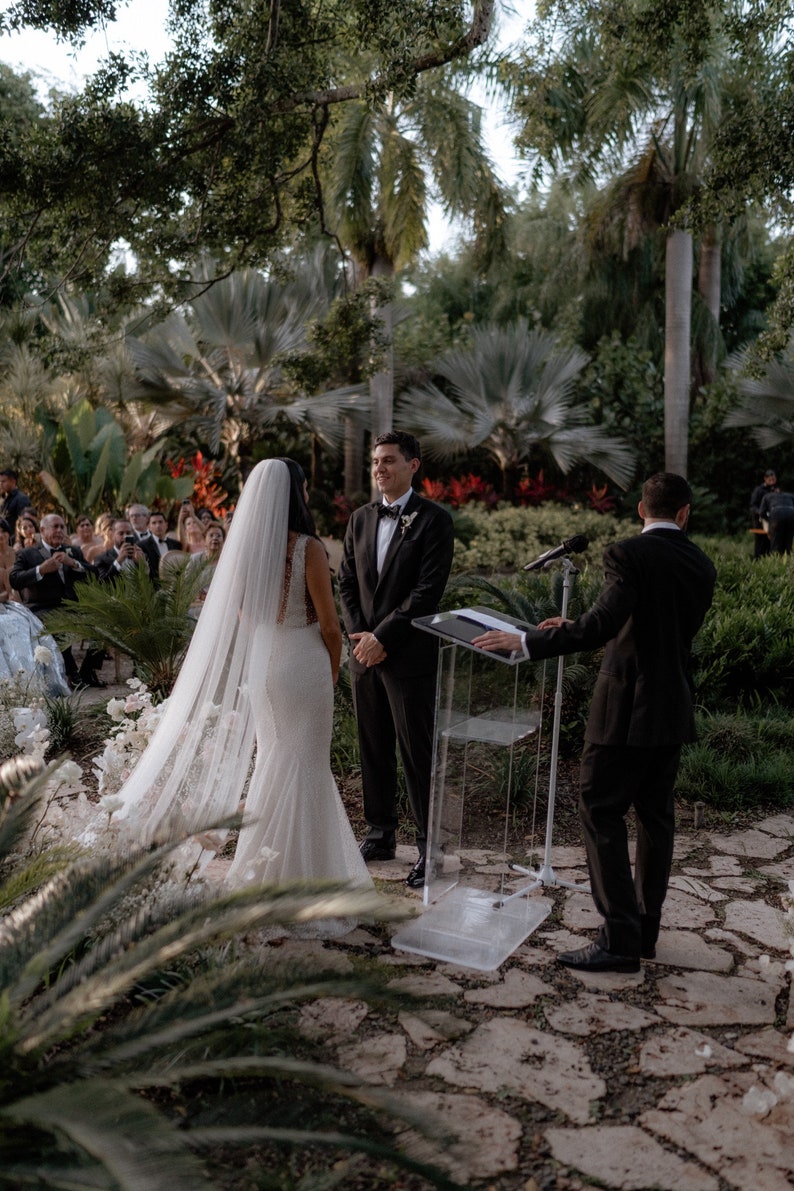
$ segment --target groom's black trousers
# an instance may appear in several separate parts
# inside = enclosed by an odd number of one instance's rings
[[[399,748],[404,770],[408,800],[416,826],[416,840],[420,853],[424,853],[426,844],[433,746],[436,679],[435,672],[427,675],[395,676],[381,666],[373,666],[360,673],[352,673],[352,686],[358,729],[364,797],[365,818],[370,829],[368,839],[395,833],[398,824],[397,801],[397,765],[395,742]]]

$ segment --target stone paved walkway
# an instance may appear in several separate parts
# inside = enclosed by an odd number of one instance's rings
[[[413,1153],[434,1161],[462,1183],[487,1191],[583,1191],[594,1186],[625,1191],[790,1191],[794,1184],[794,1051],[787,1048],[794,1031],[794,996],[790,996],[794,919],[785,913],[794,872],[794,814],[776,814],[741,832],[681,832],[677,838],[673,871],[656,958],[635,975],[574,973],[555,964],[556,952],[587,943],[599,921],[589,895],[559,889],[538,891],[553,902],[555,910],[495,973],[460,968],[394,950],[378,933],[362,928],[330,942],[288,940],[274,949],[274,958],[309,960],[314,970],[352,971],[357,956],[366,956],[387,973],[389,987],[406,995],[403,1011],[378,1013],[362,1002],[325,998],[304,1009],[301,1028],[330,1040],[338,1064],[398,1093],[445,1133],[443,1145],[408,1135],[403,1140]],[[416,850],[399,846],[396,861],[370,866],[382,891],[421,900],[403,885]],[[552,863],[559,879],[586,880],[583,848],[553,848]],[[497,888],[505,857],[484,849],[467,857],[485,887]],[[87,702],[103,701],[126,688],[86,692]]]
[[[334,943],[283,942],[282,949],[313,950],[313,963],[346,969],[361,952],[392,973],[388,987],[421,998],[394,1015],[379,1015],[360,1002],[323,1000],[304,1010],[303,1028],[332,1039],[338,1063],[376,1083],[393,1088],[457,1136],[453,1144],[416,1143],[461,1182],[496,1191],[574,1191],[588,1187],[677,1191],[784,1191],[794,1186],[794,1052],[786,1047],[794,1031],[794,998],[790,998],[791,937],[785,931],[788,882],[794,880],[794,816],[780,813],[747,830],[728,834],[707,831],[680,835],[656,962],[644,963],[639,975],[590,975],[566,971],[554,962],[557,951],[586,942],[597,919],[588,895],[559,888],[541,892],[555,903],[555,911],[495,973],[476,972],[393,950],[372,932],[361,928]],[[411,851],[400,849],[396,861],[371,867],[386,891],[402,892]],[[551,855],[558,876],[585,879],[583,850],[563,847]],[[501,857],[495,852],[477,856],[483,871],[498,872]]]

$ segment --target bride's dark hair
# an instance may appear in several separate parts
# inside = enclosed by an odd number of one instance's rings
[[[290,531],[317,537],[316,528],[304,494],[305,474],[301,466],[290,458],[280,457],[280,461],[286,464],[289,472],[289,498],[288,527]]]

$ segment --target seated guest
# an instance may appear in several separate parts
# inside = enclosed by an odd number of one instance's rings
[[[11,543],[11,531],[8,522],[4,519],[0,517],[0,572],[4,572],[7,576],[13,566],[16,559],[16,553]]]
[[[8,570],[0,565],[0,681],[13,683],[21,673],[27,691],[41,693],[51,697],[64,696],[69,694],[63,660],[53,637],[45,633],[43,623],[22,604],[13,599],[14,594],[10,586]],[[1,518],[0,525],[8,525]],[[7,529],[0,532],[8,536]]]
[[[97,517],[94,526],[95,543],[87,548],[83,548],[84,557],[90,562],[94,562],[97,557],[111,548],[113,544],[113,525],[116,518],[112,513],[104,512]]]
[[[214,520],[212,512],[207,508],[201,508],[196,511],[196,515],[206,529]]]
[[[16,526],[16,538],[14,546],[17,551],[39,545],[41,541],[38,522],[32,514],[25,512],[18,520]]]
[[[104,580],[111,579],[121,574],[122,570],[127,570],[145,562],[148,568],[148,559],[142,547],[135,537],[132,526],[128,520],[117,519],[113,522],[112,533],[112,545],[108,550],[97,556],[94,563],[100,578]]]
[[[206,530],[204,550],[191,555],[189,565],[203,565],[207,570],[207,580],[200,592],[198,598],[202,603],[206,598],[207,592],[225,540],[225,529],[219,522],[212,522]]]
[[[149,530],[158,548],[161,557],[171,551],[181,551],[181,546],[179,540],[168,535],[168,528],[165,516],[159,512],[152,512],[149,518]]]
[[[79,546],[83,553],[84,557],[88,558],[87,551],[93,545],[101,545],[102,541],[101,537],[95,534],[94,527],[91,518],[84,514],[78,517],[76,523],[76,532],[72,534],[70,540],[72,545]]]
[[[79,547],[68,545],[66,526],[60,514],[50,513],[41,518],[41,544],[20,548],[10,575],[11,588],[21,593],[23,601],[33,613],[43,613],[76,598],[75,590],[78,583],[97,573],[94,567],[86,561]],[[89,649],[78,671],[70,646],[61,651],[68,678],[74,683],[97,687],[105,687],[96,672],[104,659],[104,650]]]

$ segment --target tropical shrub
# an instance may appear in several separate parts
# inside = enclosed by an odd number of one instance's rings
[[[702,801],[718,809],[730,812],[749,809],[757,805],[788,807],[794,805],[794,725],[788,711],[773,708],[763,714],[742,713],[698,716],[698,741],[684,748],[676,786],[677,793],[691,801]]]
[[[697,700],[701,705],[712,711],[767,708],[776,704],[791,708],[794,704],[794,589],[791,582],[791,560],[783,557],[768,556],[755,561],[747,554],[740,555],[734,547],[726,553],[717,542],[716,550],[705,544],[717,567],[718,576],[713,605],[695,642]]]
[[[501,507],[489,512],[479,505],[466,505],[467,544],[456,541],[454,571],[502,572],[516,570],[543,552],[578,534],[585,534],[590,541],[586,557],[590,564],[599,567],[603,549],[611,542],[626,536],[626,526],[610,516],[574,505],[569,507],[548,505],[538,508]]]
[[[190,610],[207,580],[205,567],[190,565],[187,557],[165,571],[156,587],[144,565],[125,570],[112,582],[86,582],[77,586],[77,600],[61,605],[47,615],[47,630],[70,642],[90,641],[100,648],[117,651],[131,658],[136,676],[161,698],[169,693],[175,681],[195,627],[195,619]]]
[[[404,915],[373,893],[322,882],[265,887],[215,897],[194,883],[185,887],[168,868],[169,847],[125,857],[105,852],[76,860],[50,852],[27,860],[19,855],[49,774],[33,776],[24,763],[0,767],[0,905],[13,905],[0,925],[0,1052],[5,1077],[0,1088],[0,1167],[4,1186],[116,1187],[123,1191],[200,1191],[217,1185],[207,1172],[219,1143],[225,1147],[223,1186],[228,1184],[231,1147],[242,1149],[241,1164],[253,1145],[273,1188],[294,1186],[295,1171],[313,1166],[323,1186],[343,1185],[348,1164],[356,1170],[356,1154],[370,1155],[392,1186],[395,1165],[448,1188],[450,1182],[382,1140],[397,1117],[421,1129],[423,1122],[400,1106],[398,1097],[319,1060],[324,1046],[296,1030],[299,1007],[322,996],[386,997],[384,990],[355,976],[339,977],[318,971],[316,961],[278,963],[278,948],[236,949],[229,941],[245,932],[344,915],[385,919]],[[253,1119],[241,1117],[234,1087],[243,1081]]]

